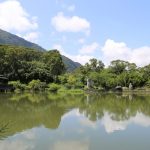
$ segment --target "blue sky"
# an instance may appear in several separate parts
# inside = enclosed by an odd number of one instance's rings
[[[115,59],[121,59],[126,60],[137,63],[138,66],[146,65],[150,63],[150,12],[149,5],[150,7],[150,0],[103,0],[42,0],[0,0],[0,28],[18,35],[30,41],[37,43],[43,47],[47,50],[55,48],[59,49],[61,53],[69,57],[74,60],[79,62],[83,64],[93,57],[100,59],[108,66],[109,62]]]

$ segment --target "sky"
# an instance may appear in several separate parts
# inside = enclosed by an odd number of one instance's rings
[[[139,66],[144,66],[150,64],[150,8],[149,10],[150,0],[0,0],[0,28],[24,38],[25,39],[38,44],[47,50],[56,49],[60,50],[61,54],[65,55],[73,60],[84,64],[92,58],[96,58],[103,61],[108,66],[112,60],[120,59],[135,63]]]

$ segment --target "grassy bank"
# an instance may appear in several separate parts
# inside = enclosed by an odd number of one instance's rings
[[[84,90],[80,88],[77,88],[60,84],[53,83],[47,84],[44,82],[39,81],[41,80],[33,80],[27,84],[23,84],[19,81],[13,81],[9,82],[9,85],[12,85],[15,89],[14,93],[15,91],[15,93],[26,92],[37,92],[44,91],[54,93],[60,93],[75,94],[83,94],[84,92]]]

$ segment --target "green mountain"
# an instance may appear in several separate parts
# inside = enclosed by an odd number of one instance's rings
[[[0,29],[0,44],[5,45],[12,45],[21,46],[29,48],[35,49],[39,51],[45,51],[45,49],[38,45],[34,43],[28,41],[20,37],[5,31]],[[70,59],[64,56],[62,56],[63,61],[66,67],[68,72],[70,72],[81,66],[82,65],[78,63],[73,61]]]
[[[38,45],[25,40],[25,39],[22,38],[10,33],[0,29],[0,44],[7,45],[12,45],[21,46],[29,48],[36,49],[40,51],[44,51],[44,48],[43,48]]]
[[[77,68],[78,68],[82,65],[80,63],[72,61],[72,60],[67,57],[62,55],[62,59],[65,65],[68,72],[71,72]]]

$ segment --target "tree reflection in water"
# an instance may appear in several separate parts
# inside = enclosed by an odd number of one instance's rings
[[[38,93],[22,93],[20,94],[0,94],[0,122],[4,122],[0,126],[0,138],[7,136],[13,135],[17,132],[20,132],[24,130],[29,129],[43,125],[47,128],[55,130],[59,127],[62,117],[72,109],[78,109],[81,115],[82,114],[91,121],[95,122],[102,119],[108,115],[109,115],[110,119],[116,123],[118,121],[125,121],[137,115],[137,113],[141,113],[146,116],[150,117],[150,95],[144,96],[124,94],[119,95],[113,94],[86,95],[70,95],[60,94]],[[8,124],[9,120],[16,123],[12,124]]]
[[[5,138],[8,131],[9,131],[9,127],[10,123],[9,122],[4,124],[2,122],[0,125],[0,140],[4,139]]]

